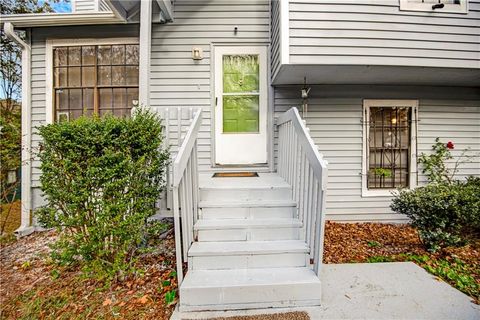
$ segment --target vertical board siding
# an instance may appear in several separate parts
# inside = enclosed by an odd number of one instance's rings
[[[269,25],[270,7],[268,0],[244,0],[237,1],[215,0],[208,1],[176,0],[175,5],[175,22],[168,24],[153,24],[152,29],[151,80],[151,106],[159,110],[167,108],[202,108],[203,112],[198,144],[198,161],[200,170],[208,170],[211,166],[212,146],[211,133],[213,121],[211,111],[212,94],[214,82],[211,78],[212,60],[211,44],[252,44],[259,43],[268,44],[270,37]],[[193,47],[200,47],[203,51],[203,60],[192,60],[191,53]],[[238,27],[238,33],[234,34],[234,27]]]
[[[419,12],[415,11],[399,11],[399,0],[362,0],[356,1],[290,0],[289,12],[290,42],[290,64],[357,64],[378,65],[480,68],[480,1],[469,1],[469,14]]]
[[[362,169],[362,111],[364,98],[388,98],[415,99],[422,93],[393,91],[386,95],[375,93],[375,86],[352,93],[349,89],[345,88],[343,94],[341,88],[333,90],[313,86],[306,121],[312,137],[327,161],[329,162],[327,200],[327,219],[341,221],[406,221],[405,217],[394,214],[389,208],[391,197],[362,197],[361,173]],[[480,98],[476,100],[441,100],[419,99],[418,153],[429,153],[436,137],[440,137],[444,142],[453,141],[456,147],[452,155],[459,156],[464,148],[470,148],[470,154],[480,154]],[[275,88],[275,117],[295,105],[301,111],[301,103],[299,86],[288,86]],[[480,176],[480,158],[477,157],[473,162],[463,165],[458,174],[459,178],[469,175]],[[420,173],[418,178],[421,185],[426,182],[425,176]],[[274,148],[277,152],[277,142]]]
[[[280,47],[281,49],[280,42],[281,44],[280,25],[281,22],[280,17],[280,1],[276,0],[272,0],[271,3],[271,48],[270,54],[271,68],[271,76],[273,80],[276,76],[276,75],[279,70],[281,63],[281,56]]]

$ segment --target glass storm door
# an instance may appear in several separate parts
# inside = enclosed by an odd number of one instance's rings
[[[266,47],[215,47],[215,160],[216,164],[231,165],[265,164],[267,160],[267,94]]]

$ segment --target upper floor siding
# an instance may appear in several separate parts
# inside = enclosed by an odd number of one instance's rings
[[[281,61],[281,65],[356,65],[470,69],[480,70],[480,0],[469,0],[467,13],[449,13],[413,11],[400,10],[400,0],[289,0],[287,5],[280,5],[280,9],[288,10],[288,14],[272,11],[272,22],[280,18],[280,23],[288,25],[288,29],[284,29],[279,43],[280,50],[289,51]],[[272,38],[272,46],[276,40]]]

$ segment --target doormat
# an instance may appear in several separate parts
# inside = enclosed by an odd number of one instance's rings
[[[203,319],[204,320],[311,320],[307,312],[288,312],[286,313],[270,314],[266,314],[247,316],[243,316],[223,317]]]
[[[214,173],[213,176],[214,178],[221,177],[259,177],[258,173],[256,172],[216,172],[218,173]]]

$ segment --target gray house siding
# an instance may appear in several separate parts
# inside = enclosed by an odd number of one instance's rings
[[[412,66],[467,68],[480,68],[480,1],[469,1],[469,14],[441,13],[403,11],[399,10],[399,0],[362,0],[356,1],[290,0],[289,10],[290,46],[290,64],[330,64]]]
[[[211,57],[212,59],[211,44],[263,44],[268,45],[270,37],[269,27],[270,15],[269,0],[241,1],[224,1],[220,0],[202,1],[176,0],[175,5],[175,21],[170,24],[153,24],[152,29],[151,79],[151,91],[150,96],[151,106],[159,110],[177,108],[187,109],[199,107],[203,109],[203,118],[198,149],[200,170],[207,170],[211,168],[212,145],[211,128],[213,121],[211,112],[212,108],[212,95],[213,87]],[[200,47],[203,51],[203,60],[192,60],[191,53],[193,47]],[[234,26],[238,27],[238,33],[234,33]]]
[[[436,137],[440,137],[444,141],[453,141],[456,147],[452,155],[457,156],[466,148],[471,148],[470,154],[480,154],[480,95],[477,88],[445,88],[441,89],[409,87],[367,86],[313,86],[306,117],[306,122],[312,136],[320,151],[329,162],[327,201],[327,219],[341,221],[371,221],[396,222],[405,221],[405,217],[394,214],[389,208],[391,197],[362,197],[362,117],[363,99],[419,99],[418,128],[418,153],[429,153]],[[300,86],[286,86],[275,88],[275,111],[276,117],[292,106],[297,106],[301,111]],[[463,165],[457,176],[462,177],[470,175],[480,176],[480,160],[477,156],[474,162]],[[425,183],[426,179],[419,171],[418,180],[420,185]]]

